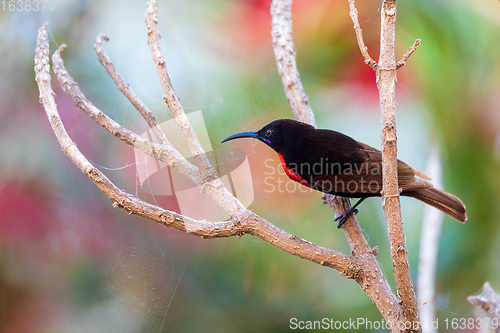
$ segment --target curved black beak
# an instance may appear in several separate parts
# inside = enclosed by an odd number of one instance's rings
[[[240,133],[234,134],[228,137],[221,141],[221,143],[223,143],[234,139],[243,138],[257,138],[258,136],[257,132],[242,132]]]

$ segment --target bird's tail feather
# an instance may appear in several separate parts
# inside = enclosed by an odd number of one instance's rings
[[[461,200],[454,195],[440,190],[436,188],[429,188],[425,189],[422,189],[405,193],[405,195],[415,198],[425,203],[430,205],[443,212],[460,222],[464,223],[467,219],[465,206]]]

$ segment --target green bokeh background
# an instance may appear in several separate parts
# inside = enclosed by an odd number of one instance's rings
[[[306,320],[365,318],[375,321],[382,317],[355,281],[345,279],[335,271],[290,255],[254,237],[204,240],[154,224],[111,207],[111,203],[61,152],[39,101],[33,70],[34,45],[37,29],[48,19],[51,51],[63,43],[69,44],[63,55],[68,70],[91,101],[119,123],[139,133],[147,129],[143,120],[117,89],[98,62],[92,47],[98,33],[107,33],[111,40],[104,45],[119,72],[161,121],[170,120],[146,41],[144,1],[54,1],[54,11],[18,11],[0,10],[0,262],[0,332],[288,332],[290,317]],[[436,313],[441,320],[481,315],[465,299],[478,292],[487,279],[500,292],[500,236],[499,232],[500,164],[500,3],[496,1],[408,1],[399,1],[395,49],[400,57],[418,37],[423,41],[406,66],[398,72],[397,114],[399,158],[424,171],[433,145],[440,150],[445,190],[460,196],[467,205],[469,221],[462,225],[445,216],[438,257]],[[274,62],[270,32],[269,1],[160,0],[159,21],[167,66],[176,90],[187,112],[202,110],[213,147],[231,133],[259,128],[272,119],[292,117]],[[294,1],[294,42],[299,70],[319,127],[338,130],[370,145],[380,147],[380,120],[374,72],[363,63],[352,28],[347,0]],[[323,246],[350,253],[342,232],[335,228],[332,212],[320,202],[321,194],[270,190],[265,182],[263,160],[279,165],[277,158],[266,146],[244,140],[233,145],[249,154],[255,198],[250,208],[282,229]],[[133,151],[88,119],[53,80],[58,106],[67,130],[84,154],[121,188],[162,205],[162,198],[145,195],[137,185]],[[393,278],[380,198],[366,201],[357,217],[371,246],[379,246],[379,260],[392,286]],[[416,280],[423,204],[403,197],[402,203],[412,275]],[[360,21],[371,56],[378,60],[379,2],[357,1]]]

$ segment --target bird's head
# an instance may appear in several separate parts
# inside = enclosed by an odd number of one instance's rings
[[[285,144],[285,140],[294,140],[298,133],[297,128],[309,125],[290,119],[278,119],[266,125],[258,131],[243,132],[232,135],[224,139],[221,143],[240,138],[255,138],[263,142],[279,153]]]
[[[272,148],[277,151],[282,147],[283,143],[283,139],[281,121],[283,120],[275,120],[257,131],[242,132],[230,136],[224,139],[221,143],[240,138],[255,138],[263,142]]]

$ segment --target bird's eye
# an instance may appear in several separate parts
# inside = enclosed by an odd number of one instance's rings
[[[269,129],[265,132],[266,137],[270,137],[272,135],[272,131],[273,130]]]

